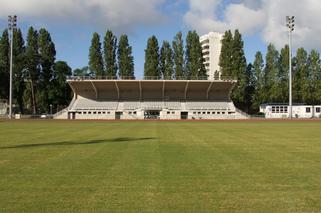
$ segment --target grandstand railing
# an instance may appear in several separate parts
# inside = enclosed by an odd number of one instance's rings
[[[67,80],[194,80],[207,81],[209,80],[208,77],[201,77],[197,76],[185,77],[165,78],[157,76],[146,76],[142,78],[131,77],[125,76],[116,77],[106,76],[69,76],[68,75]],[[223,81],[236,81],[236,79],[231,77],[221,77],[214,80]]]

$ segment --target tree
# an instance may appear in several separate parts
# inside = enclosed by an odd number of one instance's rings
[[[254,68],[252,64],[251,63],[247,65],[245,76],[244,82],[245,80],[244,99],[243,97],[244,107],[246,112],[249,113],[257,112],[257,110],[253,105],[253,99],[255,92],[255,83],[256,83],[255,79]]]
[[[38,42],[40,65],[40,78],[38,94],[38,106],[42,112],[49,112],[49,106],[53,101],[53,95],[49,93],[53,90],[51,82],[54,77],[54,69],[53,69],[55,64],[56,54],[55,45],[51,38],[50,34],[47,30],[43,28],[39,30]]]
[[[231,65],[231,77],[233,77],[235,79],[239,78],[238,77],[246,72],[247,66],[246,60],[244,52],[244,43],[241,35],[238,30],[235,30],[234,35],[234,37],[232,41],[232,60],[230,61]]]
[[[9,59],[10,46],[9,41],[9,35],[7,30],[6,30],[4,31],[3,32],[0,41],[0,98],[3,99],[9,99],[9,70],[10,66]]]
[[[178,32],[175,37],[173,42],[172,43],[173,50],[174,66],[175,79],[185,79],[186,77],[186,73],[184,67],[184,46],[181,32]]]
[[[305,102],[308,96],[309,92],[309,83],[308,79],[309,77],[307,65],[308,61],[308,55],[305,49],[300,47],[297,51],[294,61],[295,66],[294,67],[293,88],[293,101],[299,103]]]
[[[104,62],[105,72],[107,76],[108,77],[116,79],[117,77],[117,64],[116,59],[117,43],[117,39],[114,35],[112,31],[107,31],[105,35],[104,42]]]
[[[248,112],[250,107],[247,105],[250,94],[248,94],[249,90],[248,89],[251,79],[252,71],[252,66],[251,64],[248,68],[244,52],[244,43],[242,39],[242,37],[238,30],[235,30],[234,37],[232,41],[232,46],[230,66],[231,67],[229,75],[222,75],[226,77],[229,76],[238,81],[232,92],[232,99],[237,107],[247,111]]]
[[[309,79],[308,77],[309,83],[309,92],[306,97],[308,104],[317,105],[315,104],[320,104],[321,96],[321,66],[320,55],[316,50],[312,50],[309,55],[308,60],[308,69]]]
[[[127,78],[133,79],[135,78],[134,71],[134,59],[132,55],[132,48],[129,44],[128,38],[127,35],[121,35],[119,40],[118,51],[117,53],[118,57],[119,77],[122,78],[126,77]]]
[[[36,89],[40,74],[39,67],[39,63],[38,42],[38,32],[31,27],[30,26],[28,33],[27,39],[26,56],[26,68],[29,84],[29,88],[30,90],[25,91],[26,95],[30,97],[30,102],[33,114],[37,114],[37,109],[36,94],[37,90]]]
[[[25,87],[25,83],[24,79],[25,75],[24,70],[25,72],[25,61],[26,63],[25,56],[25,45],[22,33],[20,29],[16,29],[15,31],[14,29],[13,40],[13,65],[14,63],[13,70],[13,97],[16,101],[19,107],[19,111],[24,114],[24,105],[23,98]]]
[[[195,30],[193,31],[189,31],[186,38],[186,69],[188,78],[191,79],[195,78],[200,79],[207,79],[207,75],[206,70],[204,64],[204,60],[202,52],[202,47],[200,42],[200,38]]]
[[[289,46],[287,45],[285,45],[285,47],[281,49],[279,60],[279,67],[278,71],[279,71],[277,76],[278,80],[278,87],[279,89],[277,101],[283,103],[287,103],[289,99],[289,92],[288,94],[289,88],[288,76],[289,70]]]
[[[232,68],[231,63],[232,59],[233,47],[233,35],[231,31],[229,30],[227,31],[226,31],[222,39],[222,44],[219,62],[219,64],[221,71],[221,76],[223,79],[227,79],[232,77]]]
[[[144,73],[144,77],[147,78],[151,77],[159,79],[161,76],[159,68],[159,49],[157,37],[153,36],[149,38],[147,43],[147,47],[145,50],[145,56]]]
[[[160,52],[160,68],[163,78],[164,79],[171,80],[173,77],[173,52],[169,43],[170,42],[164,41]]]
[[[81,68],[77,68],[73,71],[73,75],[76,76],[80,76],[78,77],[85,76],[91,76],[92,74],[90,71],[88,66],[86,66]]]
[[[92,38],[91,45],[89,52],[89,66],[90,70],[94,73],[96,77],[104,77],[105,75],[103,64],[103,60],[102,56],[101,47],[100,37],[98,33],[94,33]]]
[[[266,91],[267,95],[266,97],[266,101],[271,102],[277,102],[278,100],[278,96],[280,92],[278,85],[279,85],[278,71],[279,67],[279,54],[273,44],[269,44],[268,47],[266,57],[265,75],[266,83]]]
[[[255,55],[255,59],[253,65],[254,83],[253,85],[255,89],[255,93],[253,95],[253,107],[254,111],[258,112],[259,110],[260,105],[264,103],[265,99],[265,89],[264,70],[264,65],[263,56],[261,52],[259,50]]]
[[[66,62],[62,61],[57,61],[54,65],[54,71],[55,75],[54,75],[52,91],[53,91],[53,100],[51,104],[53,104],[55,109],[59,109],[57,111],[59,110],[60,106],[64,107],[68,105],[71,99],[71,90],[69,86],[66,81],[67,76],[69,76],[72,74],[72,70]]]

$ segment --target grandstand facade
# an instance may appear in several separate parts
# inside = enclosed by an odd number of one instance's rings
[[[243,113],[236,109],[233,103],[230,99],[230,93],[236,81],[210,80],[104,80],[94,79],[74,78],[67,81],[74,93],[74,97],[68,108],[53,116],[57,119],[98,119],[113,120],[124,119],[128,120],[159,119],[177,120],[182,119],[241,119],[246,117]]]

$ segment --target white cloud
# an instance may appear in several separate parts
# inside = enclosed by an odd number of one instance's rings
[[[321,49],[320,34],[321,36],[321,26],[319,23],[321,19],[321,0],[242,0],[237,3],[230,3],[225,6],[226,2],[221,0],[209,0],[203,1],[193,0],[189,0],[189,9],[184,16],[184,20],[187,25],[197,30],[201,33],[205,33],[209,31],[216,31],[223,32],[228,29],[240,29],[241,32],[247,35],[258,33],[262,34],[262,39],[267,43],[272,42],[278,47],[283,46],[287,41],[287,30],[285,26],[285,15],[294,15],[296,18],[296,23],[295,30],[293,34],[294,47],[300,47],[302,46],[308,49],[316,48]],[[219,17],[218,8],[224,8]]]
[[[108,26],[115,28],[124,29],[129,28],[134,25],[159,23],[163,20],[163,16],[158,12],[157,7],[165,0],[65,0],[61,1],[47,0],[0,0],[0,13],[5,19],[7,14],[16,14],[25,18],[37,20],[36,19],[67,21],[90,24]]]

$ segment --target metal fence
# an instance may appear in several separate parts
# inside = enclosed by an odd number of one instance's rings
[[[146,76],[142,78],[131,77],[125,76],[116,77],[104,76],[89,76],[85,75],[87,76],[69,76],[68,75],[67,80],[200,80],[205,81],[210,80],[206,77],[201,77],[197,76],[185,77],[167,78],[156,76]],[[234,81],[237,79],[230,77],[220,77],[213,80],[230,81]]]

